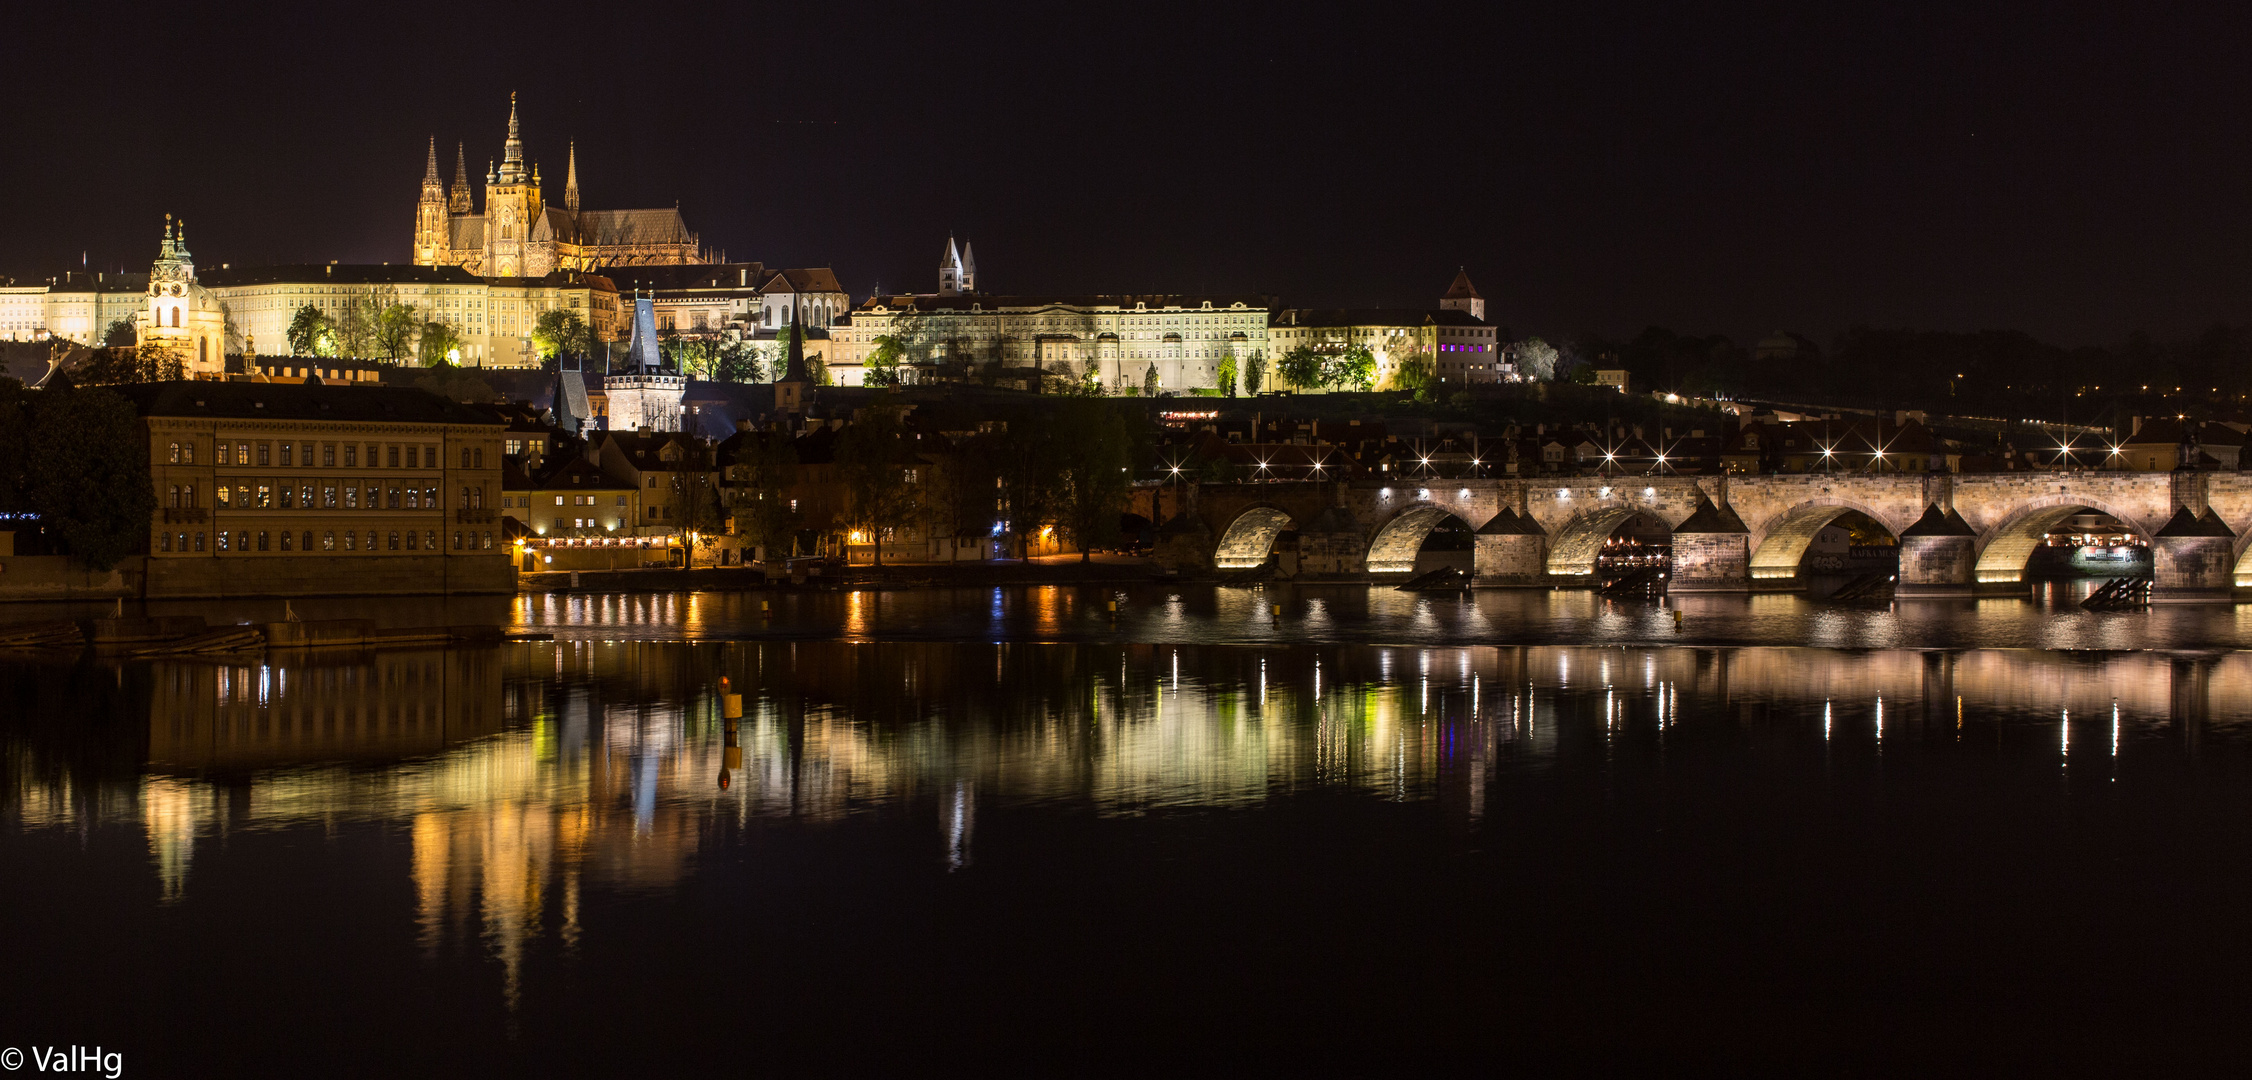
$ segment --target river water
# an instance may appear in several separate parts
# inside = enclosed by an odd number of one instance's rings
[[[1661,609],[1556,592],[1437,599],[1373,590],[1182,587],[792,595],[537,596],[444,606],[337,602],[308,616],[369,615],[399,624],[498,619],[555,639],[461,648],[149,662],[0,653],[0,914],[10,932],[0,988],[0,1046],[103,1045],[135,1075],[635,1070],[1205,1072],[1299,1064],[1336,1072],[1468,1063],[1490,1071],[2024,1072],[2055,1065],[2173,1071],[2229,1059],[2252,960],[2252,661],[2235,608],[2081,614],[2068,598],[1839,609],[1787,598],[1689,599],[1681,631]]]

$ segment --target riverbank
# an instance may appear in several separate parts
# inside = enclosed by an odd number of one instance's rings
[[[751,567],[656,568],[597,571],[520,573],[518,577],[518,593],[639,593],[826,590],[842,588],[878,588],[889,590],[1116,583],[1145,583],[1166,578],[1164,571],[1139,557],[1102,555],[1083,562],[1077,555],[975,562],[888,564],[884,567],[827,565],[819,572],[773,578]]]

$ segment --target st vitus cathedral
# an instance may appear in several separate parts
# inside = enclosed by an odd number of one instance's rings
[[[487,168],[482,213],[473,206],[464,157],[457,144],[457,168],[450,194],[440,181],[434,138],[431,144],[417,213],[413,261],[418,265],[453,265],[483,277],[540,277],[556,271],[597,271],[610,266],[693,264],[711,261],[677,209],[582,210],[572,144],[562,207],[545,204],[538,165],[525,166],[514,93],[501,163]]]

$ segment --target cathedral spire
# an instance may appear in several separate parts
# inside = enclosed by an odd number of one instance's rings
[[[580,199],[575,160],[575,140],[569,144],[566,187],[564,199],[567,210],[574,215],[579,211]]]
[[[440,181],[435,146],[434,134],[430,139],[424,181],[427,186],[436,186]]]
[[[467,214],[472,212],[472,198],[466,168],[466,157],[463,144],[457,140],[457,167],[449,199],[449,212],[456,214]]]

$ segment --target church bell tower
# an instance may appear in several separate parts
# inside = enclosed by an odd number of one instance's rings
[[[525,169],[517,115],[516,96],[512,91],[508,131],[502,163],[491,175],[486,194],[486,273],[491,276],[514,277],[527,275],[528,238],[538,210],[536,182]]]

